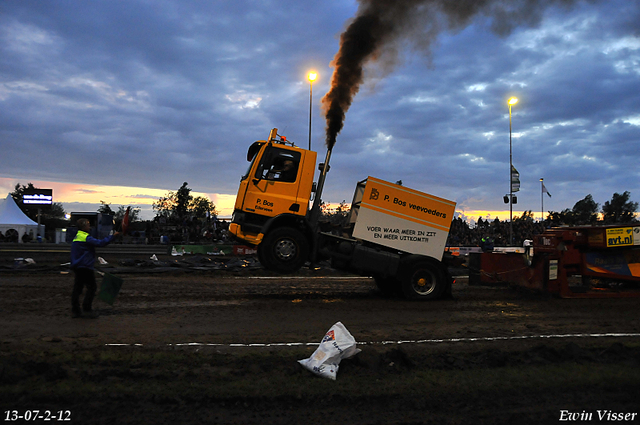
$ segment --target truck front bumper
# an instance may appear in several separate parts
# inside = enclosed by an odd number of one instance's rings
[[[252,245],[256,245],[260,244],[264,236],[263,233],[254,234],[256,233],[243,232],[241,225],[234,223],[230,223],[229,228],[229,232],[239,239]]]

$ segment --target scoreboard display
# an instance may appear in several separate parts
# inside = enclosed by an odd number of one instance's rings
[[[30,190],[26,190],[23,192],[22,199],[23,205],[28,207],[41,208],[51,207],[53,203],[53,198],[52,189],[32,189]]]

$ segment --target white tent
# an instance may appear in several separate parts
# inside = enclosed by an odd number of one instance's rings
[[[0,230],[3,235],[6,235],[8,230],[10,234],[16,232],[18,233],[18,241],[22,243],[22,236],[26,233],[33,232],[34,239],[38,232],[38,224],[24,214],[17,205],[10,194],[3,200],[0,200]]]

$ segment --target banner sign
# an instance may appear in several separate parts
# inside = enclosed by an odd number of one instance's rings
[[[449,230],[455,209],[455,202],[444,199],[371,177],[368,177],[359,207],[357,219],[353,234],[357,238],[393,248],[402,251],[430,256],[438,259],[442,258]]]
[[[614,278],[618,275],[627,276],[640,277],[640,258],[636,250],[626,250],[624,251],[614,250],[612,251],[605,251],[589,252],[585,254],[585,264],[588,274],[595,274]]]
[[[519,174],[513,165],[511,168],[511,192],[516,192],[520,190],[520,183]]]
[[[640,228],[636,227],[627,227],[623,228],[610,228],[606,229],[606,247],[623,246],[627,246],[640,245]]]
[[[31,190],[26,190],[23,192],[22,201],[25,206],[38,207],[45,207],[53,205],[53,200],[52,189],[33,189]]]

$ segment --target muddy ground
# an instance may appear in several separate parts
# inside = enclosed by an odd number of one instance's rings
[[[102,315],[96,320],[70,318],[71,275],[63,267],[0,269],[0,405],[4,421],[34,409],[71,419],[71,423],[104,424],[119,423],[311,424],[320,423],[369,424],[540,424],[564,422],[562,418],[586,419],[575,423],[601,423],[626,413],[627,423],[640,423],[640,299],[565,300],[511,288],[469,286],[466,278],[458,278],[453,288],[454,299],[431,302],[412,302],[381,297],[371,279],[343,275],[326,268],[282,277],[255,267],[238,267],[227,269],[143,268],[111,258],[109,268],[125,280],[114,306],[97,300],[94,305]],[[296,362],[311,355],[329,327],[340,320],[357,340],[361,353],[341,362],[336,382],[314,376]]]

